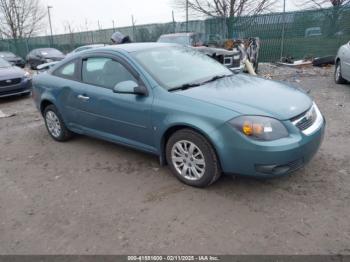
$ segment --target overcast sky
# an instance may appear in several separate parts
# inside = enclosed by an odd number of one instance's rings
[[[98,29],[98,21],[99,21],[101,28],[112,28],[112,21],[114,20],[117,27],[131,25],[131,15],[134,15],[137,24],[142,24],[164,22],[168,22],[172,20],[171,15],[173,8],[172,4],[174,0],[42,0],[43,4],[52,6],[51,13],[54,34],[63,33],[65,32],[65,24],[70,23],[75,31],[92,30]],[[287,10],[295,10],[296,8],[294,2],[295,0],[287,0]],[[184,20],[184,15],[175,10],[175,18],[178,22]],[[280,0],[282,4],[284,0]]]

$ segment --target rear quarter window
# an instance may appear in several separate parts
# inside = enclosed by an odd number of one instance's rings
[[[63,78],[71,80],[75,80],[78,81],[78,60],[76,60],[67,63],[61,66],[53,72],[53,75]]]

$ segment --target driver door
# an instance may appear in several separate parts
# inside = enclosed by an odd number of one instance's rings
[[[96,55],[89,57],[85,57],[82,62],[81,79],[80,87],[81,93],[76,96],[79,101],[79,110],[82,117],[81,125],[86,132],[105,139],[115,141],[140,148],[140,147],[147,151],[156,151],[153,139],[153,131],[151,121],[151,110],[153,98],[149,88],[149,96],[144,96],[132,94],[117,94],[113,92],[113,88],[118,84],[125,81],[133,81],[137,83],[141,80],[126,61],[117,58],[104,55]]]

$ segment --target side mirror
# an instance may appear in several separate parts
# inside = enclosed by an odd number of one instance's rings
[[[137,95],[146,96],[148,95],[148,91],[146,87],[142,85],[140,85],[133,81],[129,80],[130,81],[124,81],[119,83],[113,88],[113,92],[115,93],[122,94],[133,94]]]

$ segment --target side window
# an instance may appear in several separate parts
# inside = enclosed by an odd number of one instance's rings
[[[59,77],[65,78],[73,80],[78,80],[77,77],[77,61],[74,61],[62,66],[56,70],[53,74]]]
[[[82,72],[82,78],[83,82],[94,85],[105,87],[111,89],[113,89],[118,83],[131,80],[132,81],[137,82],[134,76],[120,63],[116,61],[109,58],[97,57],[89,58],[83,61]]]

